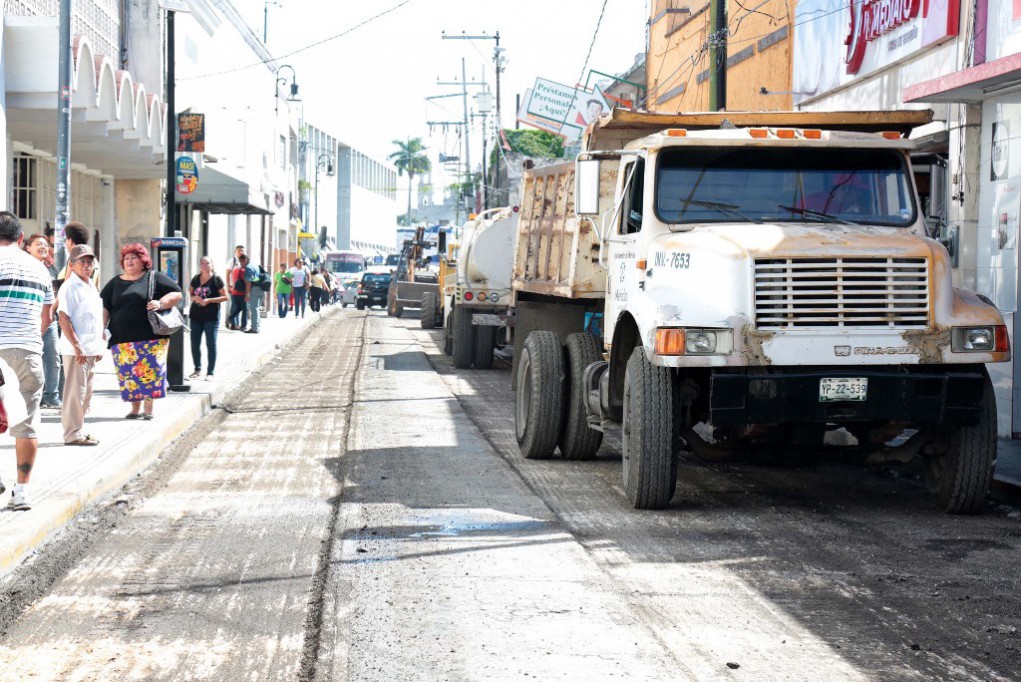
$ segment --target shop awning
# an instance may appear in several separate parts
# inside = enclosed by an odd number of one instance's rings
[[[270,214],[267,197],[253,188],[247,183],[207,165],[199,170],[199,177],[196,189],[189,194],[178,193],[176,199],[177,203],[216,214]]]
[[[72,85],[71,162],[114,177],[133,179],[165,177],[165,148],[164,107],[157,95],[151,93],[128,72],[116,68],[110,57],[95,53],[85,37],[75,35],[72,46],[74,63]],[[7,131],[12,141],[55,156],[57,137],[56,114],[59,42],[57,17],[6,16],[3,21],[3,48]]]
[[[905,88],[903,94],[904,102],[931,103],[980,103],[989,96],[1008,88],[1021,85],[1021,54],[1015,54],[919,83]]]

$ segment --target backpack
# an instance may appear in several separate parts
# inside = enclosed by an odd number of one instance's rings
[[[272,288],[272,283],[269,274],[261,264],[258,266],[259,280],[253,283],[253,286],[257,286],[265,292],[270,292]]]

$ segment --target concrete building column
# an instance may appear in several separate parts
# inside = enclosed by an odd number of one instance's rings
[[[978,235],[982,109],[980,105],[961,105],[950,107],[949,171],[950,187],[950,197],[947,220],[948,227],[958,226],[959,234],[959,263],[953,274],[955,286],[974,289],[977,283],[978,251]]]

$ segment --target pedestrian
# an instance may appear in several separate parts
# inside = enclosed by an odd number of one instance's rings
[[[265,291],[264,287],[266,278],[265,272],[263,268],[252,265],[247,258],[243,256],[241,261],[244,266],[245,300],[250,318],[250,328],[245,333],[257,334],[260,330],[261,316],[260,309]]]
[[[229,276],[236,268],[240,267],[240,258],[242,255],[246,255],[246,250],[245,245],[236,245],[233,257],[227,260],[225,267],[225,273]]]
[[[127,419],[153,419],[153,401],[165,396],[167,391],[166,362],[169,338],[156,335],[148,319],[148,311],[167,309],[179,303],[182,297],[181,290],[175,281],[162,274],[152,270],[152,261],[145,247],[139,243],[129,243],[121,249],[120,260],[123,273],[109,281],[101,292],[105,318],[110,334],[109,343],[120,386],[122,401],[131,403],[131,411],[126,415]],[[149,279],[153,277],[153,300],[149,299]],[[140,413],[144,402],[144,414]]]
[[[10,427],[11,436],[15,438],[17,478],[8,507],[14,510],[27,510],[32,507],[27,490],[38,449],[36,428],[44,380],[42,361],[42,335],[50,325],[53,294],[50,275],[43,264],[20,249],[24,236],[21,225],[16,215],[3,210],[0,214],[0,360],[7,364],[18,379],[19,389],[26,408],[26,416],[22,421]],[[0,480],[0,494],[7,489]],[[0,392],[0,403],[5,399]]]
[[[247,256],[242,253],[238,260],[238,265],[230,271],[231,293],[231,306],[230,319],[227,329],[244,331],[248,325],[248,310],[245,297],[247,287],[244,278],[244,263],[247,263]]]
[[[274,289],[277,301],[278,313],[280,318],[284,318],[288,311],[288,301],[292,293],[292,280],[285,263],[281,263],[278,272],[274,273]]]
[[[43,344],[42,361],[44,376],[44,384],[40,408],[45,409],[61,409],[61,384],[60,379],[61,361],[57,346],[58,342],[58,326],[55,318],[42,335]],[[24,243],[24,250],[42,264],[47,269],[53,264],[52,251],[49,241],[43,234],[32,234]]]
[[[98,440],[82,432],[92,396],[95,365],[106,351],[103,318],[103,302],[92,281],[96,260],[93,250],[86,244],[74,246],[69,253],[70,274],[58,290],[58,314],[62,335],[58,343],[63,362],[65,378],[62,418],[65,445],[84,446],[98,446]]]
[[[70,254],[74,247],[78,245],[88,245],[89,237],[89,230],[85,225],[77,221],[69,221],[65,227],[65,237],[64,241],[65,253]],[[61,284],[70,277],[71,271],[71,265],[69,257],[67,262],[58,279]],[[91,280],[97,291],[100,289],[100,275],[98,263],[96,263]]]
[[[201,354],[202,337],[205,335],[208,359],[206,380],[214,378],[217,355],[217,338],[220,303],[228,300],[225,282],[214,271],[211,258],[204,256],[200,260],[200,273],[194,276],[190,283],[191,304],[189,313],[191,344],[194,370],[189,378],[195,379],[200,376],[202,367]]]
[[[322,304],[324,305],[329,305],[333,302],[333,298],[332,294],[335,288],[334,283],[335,278],[330,273],[328,269],[324,266],[322,270],[323,278],[324,276],[325,285]]]
[[[309,307],[314,312],[320,312],[324,289],[326,286],[324,278],[320,270],[316,269],[311,276],[311,285],[309,291]]]
[[[310,272],[301,259],[297,258],[294,262],[294,267],[289,271],[291,276],[294,296],[294,309],[296,318],[300,317],[304,317],[307,291],[310,286]]]

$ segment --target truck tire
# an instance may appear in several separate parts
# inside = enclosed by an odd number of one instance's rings
[[[473,354],[473,363],[475,368],[482,370],[491,368],[493,364],[495,341],[498,328],[494,326],[481,325],[475,327],[475,336]]]
[[[622,446],[623,484],[625,495],[635,509],[661,509],[670,502],[676,488],[677,462],[673,447],[674,435],[673,387],[669,369],[652,365],[646,357],[644,348],[637,347],[627,362],[623,403]]]
[[[941,454],[927,456],[924,461],[924,470],[927,486],[938,508],[947,514],[975,514],[980,512],[985,505],[992,481],[997,451],[997,414],[994,394],[991,382],[986,373],[978,425],[954,427],[946,441],[946,450]]]
[[[528,336],[519,356],[515,404],[515,435],[522,455],[527,459],[545,459],[552,455],[556,447],[562,420],[562,397],[564,373],[563,353],[558,334],[550,331],[533,331]]]
[[[421,310],[420,315],[420,321],[422,329],[433,329],[436,325],[436,294],[432,292],[423,293]]]
[[[451,314],[452,338],[452,356],[454,366],[459,369],[468,369],[471,365],[474,348],[474,328],[471,322],[471,310],[456,305]]]
[[[603,434],[589,427],[587,421],[587,388],[584,384],[584,372],[589,365],[602,359],[602,346],[595,336],[585,333],[575,333],[568,336],[565,346],[566,374],[567,384],[564,391],[564,423],[558,444],[562,456],[569,460],[589,460],[593,458],[601,445]]]
[[[451,356],[453,351],[452,324],[453,314],[446,314],[444,322],[444,338],[443,351],[447,356]],[[449,305],[453,306],[452,301]]]
[[[394,303],[394,299],[392,297],[388,296],[387,304],[385,308],[386,308],[387,315],[393,317],[395,313]]]

